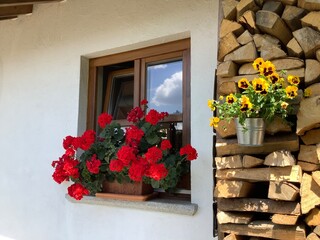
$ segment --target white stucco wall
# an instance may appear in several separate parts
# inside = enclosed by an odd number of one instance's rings
[[[126,240],[205,240],[212,239],[212,132],[208,125],[208,119],[212,113],[206,108],[207,101],[212,95],[216,54],[218,15],[218,0],[67,0],[66,2],[42,5],[38,5],[31,16],[25,16],[13,21],[0,21],[0,189],[0,239],[27,240],[83,240],[93,239]],[[66,185],[58,185],[51,179],[52,171],[51,162],[62,154],[61,140],[65,135],[77,135],[79,110],[80,56],[98,56],[98,52],[113,53],[187,37],[191,37],[191,107],[192,121],[191,144],[198,149],[199,159],[192,164],[192,202],[199,204],[199,209],[195,216],[186,216],[132,209],[69,203],[65,198]]]

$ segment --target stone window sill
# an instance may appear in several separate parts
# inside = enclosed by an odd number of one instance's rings
[[[185,215],[192,216],[197,212],[198,205],[186,201],[166,199],[155,199],[147,201],[140,202],[134,201],[128,201],[111,199],[107,199],[89,196],[85,196],[82,200],[78,201],[72,198],[68,195],[66,195],[66,199],[73,203],[77,203],[108,206],[117,207],[130,208],[146,210],[153,211],[169,213]]]

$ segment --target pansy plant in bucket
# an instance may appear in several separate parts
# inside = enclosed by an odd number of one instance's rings
[[[264,121],[269,122],[273,120],[276,115],[283,119],[287,117],[290,106],[290,101],[298,95],[298,86],[300,82],[299,77],[291,75],[288,75],[286,79],[282,76],[286,76],[284,71],[277,72],[275,66],[269,61],[265,61],[261,58],[257,58],[253,63],[253,68],[260,73],[251,82],[246,78],[241,78],[238,82],[238,88],[240,89],[240,93],[232,93],[226,96],[220,96],[218,100],[208,100],[208,106],[212,111],[216,111],[215,116],[210,119],[210,126],[217,127],[221,119],[229,122],[233,119],[237,119],[240,125],[242,125],[245,130],[246,128],[246,119],[251,118],[262,118]]]
[[[59,184],[65,181],[72,181],[73,183],[68,189],[68,194],[79,201],[85,195],[93,195],[101,190],[103,181],[108,180],[122,182],[138,182],[142,181],[150,184],[155,188],[161,188],[167,191],[174,191],[181,177],[189,171],[190,161],[197,159],[197,151],[189,144],[186,145],[179,149],[173,149],[171,142],[166,138],[161,121],[169,114],[165,112],[159,112],[153,109],[147,111],[147,100],[141,100],[141,107],[135,107],[128,114],[127,120],[132,124],[123,130],[119,123],[112,121],[112,116],[106,113],[102,113],[98,119],[98,123],[101,129],[101,133],[97,136],[96,132],[89,130],[79,137],[75,137],[67,136],[63,141],[64,154],[57,160],[51,163],[54,168],[53,179]]]

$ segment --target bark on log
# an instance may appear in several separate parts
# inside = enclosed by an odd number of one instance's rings
[[[223,0],[222,3],[222,8],[224,16],[225,19],[232,20],[236,20],[236,7],[238,3],[238,1],[234,0]]]
[[[218,56],[218,60],[221,61],[222,61],[224,57],[228,54],[241,46],[237,41],[237,40],[234,34],[232,32],[227,34],[222,38],[220,39],[219,43]]]
[[[247,30],[237,38],[237,41],[242,45],[244,45],[248,43],[253,41],[253,37],[252,36],[248,30]]]
[[[225,56],[224,61],[228,61],[229,60],[233,61],[237,63],[252,62],[258,57],[257,52],[253,42],[249,42],[249,43],[241,47],[230,53]]]
[[[288,43],[286,47],[287,47],[288,54],[289,56],[301,58],[303,55],[304,54],[303,50],[295,38],[292,38]]]
[[[309,27],[304,27],[293,32],[293,34],[296,39],[303,50],[306,58],[315,58],[315,54],[316,50],[320,48],[320,33],[316,31]]]
[[[224,77],[232,77],[237,75],[238,71],[238,65],[231,61],[227,61],[220,64],[219,65],[217,69],[217,76]]]
[[[320,9],[320,3],[319,1],[311,0],[298,0],[298,6],[307,10],[312,11],[319,11]]]
[[[315,96],[317,97],[313,97],[305,99],[304,99],[300,102],[300,106],[299,110],[297,114],[297,129],[296,131],[297,135],[304,135],[305,132],[312,129],[320,127],[320,117],[319,119],[320,113],[320,96]],[[309,110],[312,109],[312,111]]]
[[[320,20],[319,22],[320,16],[320,12],[311,12],[309,13],[301,19],[301,23],[303,27],[311,27],[316,30],[319,31],[320,31]]]
[[[297,6],[289,6],[287,5],[282,15],[282,19],[283,19],[290,29],[292,31],[294,31],[299,29],[302,27],[300,19],[308,12],[305,9],[296,7]]]
[[[311,59],[307,59],[305,60],[306,62],[305,79],[305,86],[308,86],[315,83],[320,82],[320,62],[316,61],[318,60]]]
[[[238,23],[233,21],[231,21],[227,19],[223,19],[220,26],[220,30],[219,37],[221,38],[228,34],[232,32],[233,33],[237,36],[241,35],[242,34],[244,30],[242,26]]]

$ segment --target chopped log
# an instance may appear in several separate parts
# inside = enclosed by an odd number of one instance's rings
[[[307,10],[312,11],[319,11],[320,9],[320,2],[316,0],[317,1],[313,0],[298,0],[298,6]]]
[[[320,60],[320,50],[319,48],[316,52],[316,57],[319,62]]]
[[[292,38],[292,34],[282,19],[276,14],[272,12],[261,10],[256,13],[256,24],[260,30],[273,36],[279,39],[282,43],[286,45]]]
[[[287,53],[285,52],[280,48],[278,46],[271,43],[265,40],[263,40],[262,43],[260,50],[261,52],[261,57],[264,59],[270,60],[279,58],[283,58],[287,56]]]
[[[297,57],[301,58],[304,53],[303,50],[295,38],[292,38],[289,42],[286,47],[287,47],[288,55],[293,57]]]
[[[320,187],[320,171],[314,171],[316,172],[312,172],[312,178]]]
[[[245,198],[218,198],[217,202],[219,210],[226,211],[231,211],[250,212],[273,213],[285,214],[296,215],[301,215],[300,208],[300,204],[296,202],[278,201],[267,199]]]
[[[233,223],[238,224],[246,224],[250,223],[252,219],[254,214],[252,213],[244,213],[230,212],[218,211],[217,216],[217,220],[219,224]]]
[[[226,77],[232,77],[236,75],[237,75],[238,71],[238,65],[231,61],[228,61],[220,63],[217,69],[217,76]]]
[[[297,128],[296,132],[298,135],[302,135],[307,131],[315,128],[319,128],[320,126],[320,117],[319,119],[320,113],[320,96],[315,96],[317,97],[313,97],[304,99],[300,102],[300,106],[299,110],[297,114]],[[309,110],[312,109],[312,111]]]
[[[276,200],[293,201],[294,201],[298,198],[299,194],[299,188],[292,184],[287,182],[276,182],[270,181],[269,186],[268,194],[268,198]]]
[[[319,82],[320,82],[320,62],[316,60],[312,59],[307,59],[305,60],[306,62],[305,79],[305,86],[308,86],[314,83]]]
[[[299,240],[305,240],[306,238],[305,228],[304,225],[293,226],[277,225],[269,221],[254,221],[247,225],[243,224],[222,224],[220,230],[223,232],[228,233],[232,233],[242,235],[262,237],[274,239]]]
[[[239,236],[232,233],[227,236],[222,239],[224,240],[244,240],[244,237],[243,236]]]
[[[228,33],[233,33],[237,36],[238,36],[242,34],[244,30],[242,26],[239,23],[225,19],[223,19],[220,26],[220,30],[219,37],[221,38],[228,34]]]
[[[319,96],[320,94],[320,83],[316,83],[311,85],[307,88],[311,90],[311,95],[312,97]]]
[[[242,161],[243,167],[246,168],[252,168],[257,166],[261,166],[263,164],[264,160],[262,159],[247,155],[244,155]]]
[[[235,180],[259,181],[283,181],[294,182],[298,183],[301,182],[302,172],[301,168],[298,164],[293,166],[285,167],[262,168],[235,169],[225,169],[216,171],[216,176],[218,179]]]
[[[290,151],[282,150],[278,151],[275,151],[266,156],[264,163],[264,165],[271,166],[280,166],[278,167],[285,166],[291,166],[295,165],[296,160],[295,159],[293,155],[292,155]]]
[[[221,61],[222,61],[224,57],[228,54],[241,46],[237,41],[237,40],[234,34],[232,32],[227,34],[222,38],[220,39],[219,43],[218,56],[218,60]]]
[[[319,164],[309,163],[311,162],[298,161],[297,163],[300,167],[301,165],[301,169],[306,172],[310,172],[315,171],[320,169],[320,165]]]
[[[299,68],[297,69],[291,69],[286,71],[286,74],[284,74],[285,79],[288,75],[294,75],[299,77],[301,81],[302,80],[303,81],[305,77],[305,68]]]
[[[320,31],[320,22],[319,20],[320,16],[320,12],[311,12],[309,13],[301,19],[301,23],[303,27],[307,27],[305,26],[311,27],[316,30],[319,31]]]
[[[258,71],[253,68],[252,63],[246,63],[242,65],[241,65],[238,72],[240,76],[241,75],[249,75],[258,74]]]
[[[238,1],[234,0],[223,0],[222,3],[222,8],[224,16],[225,19],[232,20],[236,20],[236,7],[238,3]]]
[[[256,25],[255,20],[255,13],[253,11],[249,10],[245,12],[244,13],[239,19],[238,22],[243,26],[252,34],[259,33],[259,30]]]
[[[307,236],[307,240],[320,240],[320,239],[315,233],[311,233]]]
[[[280,16],[281,16],[284,9],[284,7],[282,3],[277,1],[269,1],[267,2],[263,5],[262,11],[263,10],[273,12]]]
[[[248,197],[250,192],[253,188],[253,184],[248,182],[243,181],[223,180],[217,180],[217,182],[214,191],[214,197],[219,198],[231,198],[244,197]]]
[[[314,129],[309,131],[304,134],[306,135],[301,136],[302,141],[307,145],[316,144],[320,143],[320,128],[318,129]],[[320,89],[320,85],[319,83],[319,87]]]
[[[254,0],[240,0],[240,1],[236,8],[237,12],[237,19],[239,19],[246,11],[250,10],[255,12],[256,11],[260,8],[256,5]]]
[[[262,45],[262,41],[265,40],[276,45],[280,46],[280,40],[268,34],[263,34],[265,35],[259,34],[254,34],[253,36],[254,42],[259,52]]]
[[[316,31],[309,27],[305,27],[303,28],[302,28],[293,32],[293,34],[296,39],[303,50],[306,58],[314,58],[316,50],[320,48],[320,33]]]
[[[249,42],[249,43],[237,49],[231,53],[225,56],[224,61],[232,60],[233,61],[237,63],[252,62],[258,57],[257,52],[255,46],[253,42]]]
[[[313,230],[314,234],[315,232],[319,237],[320,235],[320,225],[316,226]]]
[[[281,0],[282,3],[286,5],[297,5],[297,0]]]
[[[316,206],[320,204],[320,197],[319,199],[320,193],[320,186],[313,180],[312,176],[306,173],[304,173],[302,179],[300,190],[301,200],[301,208],[302,214],[306,214],[307,213]]]
[[[247,30],[237,38],[237,41],[242,45],[244,45],[252,41],[253,41],[253,37],[252,36],[248,30]]]
[[[231,155],[242,154],[249,154],[247,155],[256,154],[268,154],[271,152],[284,149],[294,152],[299,150],[299,137],[294,134],[282,134],[278,136],[271,136],[273,137],[266,136],[264,140],[264,145],[257,147],[249,147],[238,145],[237,139],[217,139],[216,144],[216,155],[219,156]]]
[[[286,225],[296,225],[297,221],[299,216],[292,215],[280,214],[275,214],[271,217],[271,221],[275,224]]]
[[[307,12],[305,9],[296,7],[297,6],[289,6],[287,5],[282,15],[282,19],[283,19],[290,29],[292,31],[294,31],[299,29],[302,27],[301,24],[300,19],[305,16]]]
[[[304,61],[298,58],[291,57],[287,57],[287,58],[280,59],[276,59],[272,61],[272,62],[277,70],[287,70],[299,68],[303,68],[305,66]]]
[[[281,132],[285,132],[287,133],[292,132],[290,125],[285,121],[279,117],[275,117],[273,121],[269,123],[266,124],[266,128],[265,131],[267,134],[274,135],[276,133]]]
[[[305,219],[305,223],[306,222],[308,226],[315,226],[320,225],[320,210],[319,208],[315,208],[311,210],[307,215]]]
[[[231,80],[223,81],[219,81],[219,77],[218,79],[218,83],[217,90],[218,97],[220,95],[229,95],[231,93],[235,93],[239,92],[239,90],[235,81]]]
[[[217,169],[229,169],[238,168],[242,168],[242,157],[239,155],[233,155],[235,156],[219,157],[215,157],[215,161]]]
[[[299,160],[316,164],[319,164],[320,162],[320,145],[300,145],[300,151],[298,156],[298,160]]]
[[[239,80],[243,78],[247,78],[249,82],[250,81],[251,81],[255,78],[257,78],[257,74],[253,74],[255,75],[245,75],[237,76],[226,78],[222,78],[218,77],[218,83],[226,82],[231,81],[236,82],[234,83],[238,83]]]
[[[217,131],[218,136],[223,138],[232,137],[236,135],[236,129],[234,121],[227,122],[229,121],[226,120],[221,120],[218,125],[218,127],[215,127],[216,133]]]

